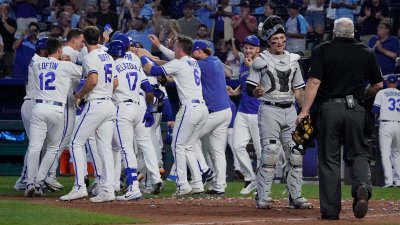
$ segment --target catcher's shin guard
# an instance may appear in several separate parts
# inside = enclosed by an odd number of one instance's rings
[[[269,199],[272,184],[275,173],[275,167],[268,167],[264,165],[263,165],[258,168],[256,176],[257,191],[256,204],[257,208],[263,209],[268,208],[268,209],[272,207],[271,201]]]
[[[303,157],[301,153],[297,148],[299,147],[297,146],[290,146],[290,167],[288,170],[286,179],[287,181],[288,190],[291,197],[294,199],[301,197],[302,185],[302,179],[303,181],[302,172],[302,165]]]

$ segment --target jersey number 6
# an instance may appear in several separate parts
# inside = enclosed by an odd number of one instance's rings
[[[201,83],[200,76],[199,75],[199,71],[196,69],[194,69],[194,77],[195,83],[198,87]]]
[[[51,83],[53,83],[55,80],[55,76],[54,72],[47,72],[46,74],[42,73],[40,73],[39,78],[40,86],[40,90],[55,90],[55,86],[52,86]]]

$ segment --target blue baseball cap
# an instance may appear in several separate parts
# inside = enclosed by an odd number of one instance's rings
[[[196,50],[203,50],[209,48],[206,42],[199,40],[195,41],[194,41],[192,49],[192,52]]]
[[[46,49],[47,48],[47,44],[48,38],[46,37],[42,38],[40,38],[36,43],[35,48],[36,46],[36,50],[42,49]]]
[[[250,35],[246,37],[245,36],[244,42],[243,40],[242,45],[247,44],[248,44],[258,47],[260,46],[260,41],[258,37],[254,35]]]
[[[124,44],[125,48],[125,49],[130,46],[130,42],[128,36],[127,36],[124,34],[117,34],[119,35],[114,35],[112,41],[117,40],[121,41]]]
[[[397,83],[398,82],[398,78],[397,75],[393,74],[389,75],[387,78],[387,82],[393,83]]]

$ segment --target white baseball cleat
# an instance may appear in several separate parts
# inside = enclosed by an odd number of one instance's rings
[[[307,199],[303,197],[300,197],[294,200],[290,201],[289,202],[289,208],[296,209],[309,209],[313,208],[312,202],[311,204]]]
[[[90,202],[95,203],[111,202],[111,201],[115,200],[115,192],[113,191],[110,192],[105,190],[101,190],[101,192],[97,195],[94,197],[90,198]]]
[[[240,191],[240,194],[245,195],[247,195],[251,193],[256,189],[256,185],[255,181],[246,181],[245,187]]]
[[[27,185],[27,184],[23,182],[21,178],[19,178],[15,184],[14,187],[15,190],[25,190]]]
[[[184,195],[191,194],[193,189],[192,188],[189,184],[186,188],[178,188],[175,193],[175,195],[180,196]]]
[[[88,195],[86,188],[87,187],[82,187],[74,186],[71,191],[71,192],[66,195],[60,197],[59,199],[62,201],[70,201],[82,198],[89,196]]]
[[[55,177],[50,176],[46,178],[44,182],[46,183],[44,184],[47,184],[59,190],[63,189],[65,187],[62,184],[57,181]],[[46,186],[47,188],[47,185]]]
[[[138,200],[142,198],[142,193],[138,190],[136,191],[129,191],[125,193],[125,194],[121,196],[117,196],[116,199],[116,200],[121,201]]]

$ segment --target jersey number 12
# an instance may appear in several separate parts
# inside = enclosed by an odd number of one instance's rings
[[[40,90],[55,90],[55,86],[52,86],[52,84],[55,80],[55,76],[54,72],[47,72],[46,74],[42,73],[41,72],[39,76]]]

